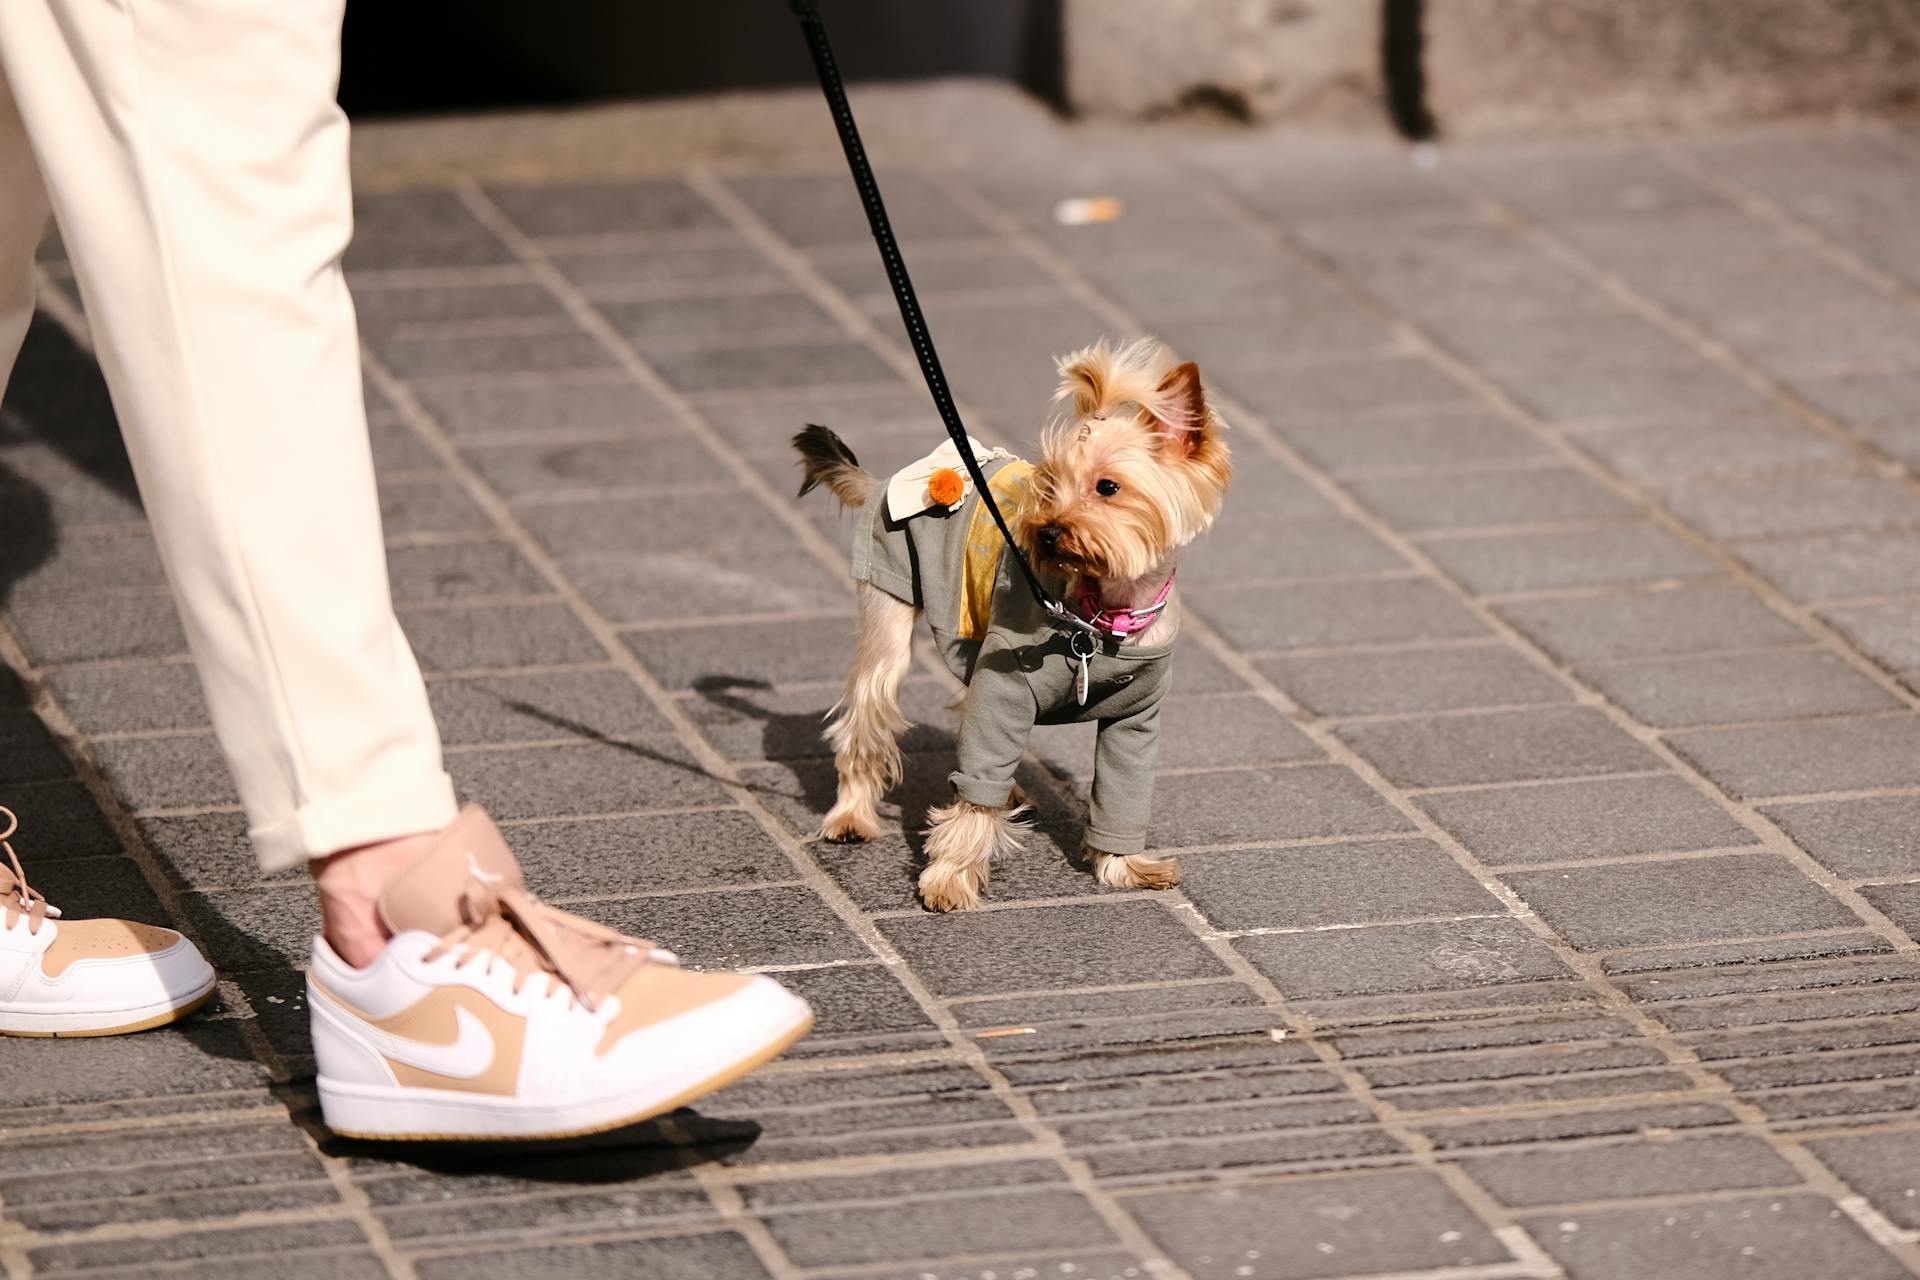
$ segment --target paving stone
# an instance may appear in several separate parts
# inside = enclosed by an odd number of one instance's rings
[[[742,344],[751,337],[780,342],[802,334],[831,334],[838,326],[837,321],[804,294],[785,289],[703,298],[679,298],[669,302],[600,302],[599,309],[627,340],[646,353],[707,344]]]
[[[467,322],[529,319],[564,320],[568,315],[549,290],[533,282],[530,271],[507,283],[494,279],[420,287],[382,286],[363,279],[353,290],[357,320],[362,334],[381,340],[397,333]]]
[[[893,1197],[891,1203],[869,1207],[766,1216],[767,1227],[785,1252],[800,1266],[860,1264],[979,1252],[980,1240],[991,1239],[995,1253],[1044,1247],[1076,1248],[1112,1243],[1112,1231],[1076,1191],[1023,1189],[1017,1193],[926,1201]]]
[[[1518,892],[1558,932],[1577,948],[1594,949],[1686,942],[1857,926],[1857,917],[1786,862],[1767,854],[1747,854],[1642,864],[1517,873],[1506,877]]]
[[[715,484],[725,486],[729,481],[709,450],[696,440],[669,437],[527,444],[473,446],[466,455],[494,491],[513,502],[575,500],[607,490],[687,490]]]
[[[225,761],[211,734],[149,739],[127,739],[93,743],[93,753],[98,767],[126,806],[134,812],[165,808],[238,804],[238,797]]]
[[[246,815],[236,811],[192,816],[138,819],[136,824],[149,850],[181,883],[198,890],[251,889],[266,884],[303,884],[307,873],[304,867],[289,869],[268,878],[260,871],[248,836]]]
[[[1176,1263],[1200,1280],[1233,1277],[1252,1259],[1258,1275],[1310,1278],[1413,1271],[1509,1261],[1507,1251],[1438,1178],[1426,1172],[1396,1171],[1341,1175],[1191,1192],[1163,1192],[1124,1199],[1127,1208]]]
[[[1879,935],[1860,930],[1807,938],[1761,939],[1729,943],[1611,953],[1602,958],[1601,967],[1611,975],[1710,967],[1719,965],[1758,964],[1782,960],[1798,960],[1834,956],[1855,956],[1889,952],[1892,944]]]
[[[650,1280],[708,1280],[712,1277],[746,1280],[770,1276],[744,1237],[730,1232],[587,1244],[551,1244],[538,1247],[420,1259],[413,1267],[422,1280],[517,1280],[532,1275],[566,1275],[588,1280],[613,1280],[617,1277],[646,1276]]]
[[[1710,557],[1650,524],[1616,524],[1581,530],[1451,538],[1427,543],[1422,549],[1444,572],[1479,596],[1557,588],[1600,587],[1718,575],[1720,569]]]
[[[1520,1207],[1593,1200],[1665,1196],[1692,1192],[1794,1186],[1801,1181],[1797,1172],[1760,1139],[1746,1136],[1713,1136],[1660,1142],[1638,1141],[1560,1151],[1517,1152],[1461,1161],[1464,1172],[1505,1204]]]
[[[316,897],[297,881],[282,888],[224,890],[210,893],[193,892],[183,896],[182,903],[211,963],[224,973],[251,971],[300,971],[307,963],[313,937],[320,932],[320,916]]]
[[[1413,825],[1348,769],[1340,765],[1306,766],[1263,771],[1228,771],[1161,777],[1156,783],[1149,847],[1158,848],[1285,839],[1306,839],[1353,834],[1382,834],[1410,830]]]
[[[884,967],[876,965],[851,965],[842,967],[801,970],[779,973],[777,980],[811,1004],[817,1019],[809,1043],[816,1045],[835,1037],[865,1037],[925,1032],[933,1040],[936,1026],[898,979]]]
[[[1721,1106],[1702,1104],[1666,1104],[1649,1106],[1587,1110],[1568,1109],[1529,1116],[1422,1125],[1422,1130],[1438,1150],[1447,1151],[1603,1137],[1716,1127],[1736,1123],[1733,1114]]]
[[[1585,708],[1541,708],[1435,718],[1357,723],[1338,728],[1340,736],[1375,765],[1389,781],[1401,786],[1424,787],[1540,779],[1576,775],[1631,772],[1656,767],[1658,759],[1597,711]]]
[[[1809,650],[1782,650],[1697,658],[1678,658],[1587,668],[1584,677],[1615,704],[1644,723],[1660,728],[1735,722],[1788,719],[1897,709],[1900,702],[1832,654]]]
[[[1735,552],[1753,568],[1796,599],[1807,601],[1920,591],[1920,531],[1894,530],[1882,532],[1845,532],[1742,543]]]
[[[1308,928],[1387,921],[1410,917],[1505,913],[1502,904],[1435,845],[1422,839],[1386,842],[1351,843],[1206,855],[1192,859],[1184,869],[1182,888],[1209,921],[1219,929]]]
[[[1591,858],[1602,859],[1644,853],[1718,848],[1754,844],[1757,838],[1689,784],[1679,778],[1666,776],[1586,780],[1426,794],[1415,802],[1482,862],[1493,865]]]
[[[90,734],[121,732],[204,729],[209,723],[197,672],[189,663],[81,668],[52,675],[47,680],[57,700],[78,727]],[[5,729],[0,727],[0,751],[7,751],[10,766],[13,761]]]
[[[723,229],[728,224],[693,189],[676,179],[633,182],[544,183],[537,185],[491,185],[485,195],[520,228],[532,238]]]
[[[1514,920],[1469,920],[1453,922],[1389,925],[1302,934],[1257,936],[1238,939],[1232,944],[1291,999],[1477,987],[1560,978],[1568,973],[1550,949]]]
[[[671,733],[671,724],[627,674],[607,667],[603,669],[511,676],[481,676],[435,680],[428,689],[434,716],[447,745],[581,738],[604,740]]]
[[[1892,1280],[1905,1274],[1905,1268],[1879,1248],[1829,1200],[1805,1195],[1782,1195],[1702,1204],[1584,1211],[1562,1218],[1528,1219],[1524,1225],[1546,1251],[1576,1277],[1707,1276],[1728,1274],[1727,1267],[1737,1257],[1738,1274],[1760,1280],[1795,1280],[1812,1275],[1845,1275],[1851,1280]]]
[[[1810,468],[1717,478],[1708,484],[1669,487],[1662,495],[1668,505],[1697,528],[1715,538],[1736,538],[1878,528],[1912,522],[1920,513],[1920,496],[1898,481],[1859,470],[1837,467]]]
[[[1377,582],[1308,583],[1281,587],[1196,588],[1189,597],[1201,614],[1237,648],[1247,651],[1275,651],[1369,643],[1392,643],[1472,637],[1487,634],[1483,624],[1439,587],[1422,582]]]
[[[53,859],[82,858],[118,853],[122,846],[89,793],[78,781],[60,780],[37,783],[9,781],[0,802],[15,812],[20,827],[12,842],[24,860],[36,866]]]
[[[633,1160],[610,1171],[576,1169],[573,1180],[588,1184],[556,1196],[534,1178],[523,1184],[533,1195],[516,1199],[499,1196],[477,1196],[451,1178],[440,1190],[441,1196],[468,1194],[446,1203],[409,1204],[380,1213],[380,1222],[391,1238],[410,1250],[448,1245],[467,1246],[477,1238],[507,1243],[544,1234],[629,1231],[662,1223],[685,1231],[715,1217],[698,1186],[674,1184],[657,1177],[604,1190],[592,1187],[596,1181],[611,1181],[630,1170],[639,1177],[650,1170]],[[655,1163],[672,1169],[670,1151]],[[556,1170],[550,1181],[565,1181],[565,1175]]]
[[[1277,710],[1256,695],[1232,697],[1169,697],[1162,706],[1158,766],[1162,769],[1201,769],[1322,758],[1321,748]],[[1091,777],[1091,760],[1085,773]]]
[[[1359,501],[1393,527],[1409,533],[1470,528],[1628,518],[1633,508],[1595,481],[1569,468],[1531,468],[1472,473],[1353,480],[1351,487]]]
[[[1820,615],[1837,628],[1863,652],[1884,667],[1902,672],[1920,668],[1920,600],[1898,600],[1879,604],[1827,609]]]
[[[574,821],[541,821],[510,826],[506,832],[534,892],[549,901],[788,879],[794,878],[794,868],[776,844],[749,815],[735,809]]]
[[[1670,738],[1671,745],[1723,789],[1742,799],[1920,784],[1920,724],[1910,715],[1863,717],[1681,733]]]
[[[1681,479],[1843,461],[1842,447],[1814,431],[1805,423],[1775,411],[1760,415],[1731,413],[1699,418],[1680,418],[1663,421],[1637,420],[1635,426],[1583,432],[1578,439],[1578,446],[1600,459],[1613,470],[1633,480],[1657,486]]]
[[[57,741],[36,714],[24,712],[0,713],[0,767],[4,767],[7,777],[24,782],[56,781],[74,776],[74,769]]]
[[[231,1091],[249,1091],[241,1105],[266,1104],[266,1073],[252,1057],[234,1023],[200,1018],[143,1034],[137,1041],[103,1037],[64,1039],[11,1038],[7,1045],[10,1101],[19,1120],[30,1107],[76,1108],[123,1099],[185,1099]]]
[[[96,595],[124,588],[164,590],[166,582],[152,538],[145,530],[101,528],[90,532],[66,530],[54,546],[41,549],[45,556],[30,565],[27,558],[15,563],[15,552],[0,552],[0,597],[18,601]],[[4,517],[0,517],[0,532],[6,532]],[[0,492],[4,485],[4,471],[0,469]]]
[[[544,595],[550,590],[546,581],[537,574],[515,547],[507,543],[488,541],[395,547],[388,552],[390,585],[397,603],[456,600],[483,597]]]
[[[1310,460],[1338,476],[1365,475],[1372,472],[1527,462],[1547,456],[1541,443],[1526,430],[1490,413],[1476,411],[1454,415],[1434,414],[1369,422],[1337,421],[1287,425],[1285,437]]]
[[[406,268],[484,266],[512,261],[510,253],[486,227],[475,219],[457,194],[450,191],[421,191],[385,194],[362,193],[355,198],[354,216],[356,232],[344,262],[349,272]]]
[[[1577,665],[1595,661],[1803,643],[1806,635],[1742,589],[1729,585],[1709,584],[1682,588],[1510,603],[1497,607],[1502,616],[1562,661]]]
[[[525,379],[435,380],[413,388],[425,409],[456,441],[504,433],[570,432],[617,427],[641,435],[677,434],[681,428],[672,423],[667,411],[626,374],[609,371]]]
[[[1730,373],[1692,356],[1668,363],[1639,365],[1629,370],[1589,367],[1579,364],[1497,374],[1495,379],[1518,403],[1546,421],[1558,423],[1599,419],[1623,419],[1658,414],[1752,414],[1769,407],[1763,396]]]
[[[380,489],[381,516],[388,540],[427,537],[492,534],[496,530],[492,520],[474,501],[461,484],[438,476],[383,480]]]
[[[1442,413],[1468,408],[1469,394],[1464,387],[1423,358],[1410,356],[1363,361],[1241,369],[1225,377],[1226,389],[1262,407],[1269,420],[1281,424],[1310,422],[1337,417],[1378,417],[1384,412],[1409,412],[1429,406]]]
[[[1896,1226],[1907,1230],[1920,1227],[1920,1179],[1915,1178],[1916,1156],[1920,1151],[1920,1135],[1910,1131],[1822,1138],[1806,1143],[1809,1150],[1847,1185],[1861,1194]]]
[[[791,534],[772,514],[757,506],[744,492],[712,491],[664,493],[642,497],[580,500],[563,504],[523,507],[518,514],[527,527],[558,556],[620,555],[701,550],[739,553],[791,542]]]
[[[648,248],[643,244],[604,249],[564,243],[548,246],[549,259],[570,282],[587,298],[632,298],[636,292],[658,289],[670,296],[708,286],[771,287],[780,283],[776,267],[732,232],[709,229],[701,232],[698,248]]]
[[[1915,406],[1920,403],[1920,375],[1910,371],[1852,373],[1823,377],[1795,377],[1793,386],[1818,407],[1856,429],[1896,426],[1911,422]]]
[[[496,668],[606,661],[606,652],[563,604],[491,604],[469,608],[399,609],[398,615],[421,668],[428,673]]]
[[[1761,811],[1820,863],[1845,879],[1909,875],[1920,862],[1920,796],[1892,796],[1766,807]]]
[[[776,964],[815,964],[869,958],[869,951],[811,889],[800,886],[780,886],[713,893],[668,895],[580,905],[573,909],[629,934],[653,939],[679,954],[688,964],[705,968],[732,968]],[[768,930],[767,921],[778,921],[777,929]]]
[[[1255,510],[1244,520],[1231,504],[1211,534],[1181,556],[1181,580],[1187,583],[1275,580],[1409,571],[1411,567],[1401,556],[1351,520],[1291,520],[1279,524],[1265,510]]]
[[[680,698],[681,711],[728,759],[753,762],[832,758],[833,750],[825,735],[830,710],[840,695],[837,687],[775,690],[753,681],[716,678],[700,682],[693,693]],[[941,752],[951,754],[958,717],[948,708],[954,697],[943,681],[911,678],[900,687],[899,709],[913,725],[896,739],[906,753]]]
[[[650,361],[677,390],[690,393],[722,391],[787,389],[801,391],[812,387],[892,383],[899,375],[864,346],[850,342],[810,341],[771,346],[765,345],[711,346],[678,350],[655,349]]]
[[[849,607],[849,578],[823,567],[812,555],[797,551],[729,552],[681,551],[562,558],[566,574],[594,609],[613,623],[656,623],[664,619],[832,612]]]
[[[1871,904],[1886,914],[1910,934],[1920,929],[1920,885],[1904,884],[1900,885],[1868,886],[1861,891]]]
[[[37,666],[103,659],[163,658],[184,655],[188,647],[172,600],[163,594],[38,602],[25,601],[8,608],[8,621],[27,656]]]
[[[462,794],[487,808],[496,819],[571,817],[728,803],[722,783],[706,773],[676,741],[659,738],[640,740],[459,752],[448,757],[448,768]]]
[[[58,1274],[121,1267],[153,1268],[168,1263],[193,1262],[195,1274],[235,1275],[223,1264],[223,1259],[246,1258],[257,1271],[266,1255],[289,1256],[289,1266],[299,1266],[302,1252],[337,1249],[343,1246],[365,1246],[366,1240],[359,1226],[348,1220],[281,1223],[268,1227],[253,1226],[181,1233],[164,1237],[137,1237],[45,1246],[31,1250],[28,1255],[38,1274]],[[329,1252],[316,1255],[331,1264],[340,1255]]]
[[[843,679],[852,654],[855,626],[851,616],[761,623],[740,623],[627,633],[625,639],[637,656],[668,688],[687,689],[706,681],[782,684]]]
[[[759,174],[730,176],[726,184],[779,234],[795,246],[810,248],[847,243],[866,243],[868,233],[857,195],[840,172],[782,175]],[[897,233],[910,250],[915,239],[935,240],[982,236],[984,229],[929,180],[916,172],[883,170],[879,178],[886,191],[888,211]]]
[[[1430,649],[1286,656],[1264,659],[1257,664],[1261,672],[1309,711],[1325,716],[1367,715],[1571,701],[1573,695],[1563,684],[1503,645],[1450,646]]]
[[[1065,906],[1013,909],[882,920],[880,930],[938,995],[951,996],[1139,981],[1143,959],[1151,955],[1155,980],[1221,976],[1225,968],[1157,903],[1119,902],[1107,905]]]

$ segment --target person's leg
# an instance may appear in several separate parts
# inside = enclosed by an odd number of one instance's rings
[[[200,672],[213,725],[236,780],[263,868],[375,846],[317,869],[331,935],[358,960],[381,944],[371,890],[420,846],[381,850],[380,843],[443,829],[457,813],[418,667],[393,614],[363,404],[355,317],[338,262],[351,233],[346,121],[334,102],[342,0],[194,0],[171,4],[11,0],[0,8],[0,68],[9,79],[71,256],[132,462]]]
[[[0,71],[0,192],[6,193],[0,201],[0,398],[4,393],[33,316],[35,292],[35,253],[49,223],[50,208],[37,165],[3,71]]]

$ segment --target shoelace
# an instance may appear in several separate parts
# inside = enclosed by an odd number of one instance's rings
[[[632,973],[662,954],[654,944],[630,938],[588,920],[557,911],[524,890],[488,885],[476,879],[466,889],[459,904],[464,925],[444,936],[423,958],[429,962],[449,952],[464,949],[487,955],[483,971],[489,971],[497,958],[518,971],[512,990],[517,994],[536,976],[545,977],[551,995],[554,981],[564,984],[590,1012],[596,1009],[600,998],[617,990]]]
[[[4,822],[4,830],[0,830],[0,849],[4,849],[9,866],[0,866],[0,906],[4,907],[3,927],[12,928],[24,913],[27,917],[29,933],[37,934],[43,921],[50,916],[58,919],[60,911],[49,905],[43,894],[29,886],[21,863],[9,840],[19,829],[18,817],[8,807],[0,806],[0,822]]]

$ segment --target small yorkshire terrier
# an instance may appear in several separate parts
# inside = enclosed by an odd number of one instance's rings
[[[898,707],[898,690],[910,666],[913,620],[923,610],[948,668],[966,683],[953,803],[933,811],[919,896],[936,912],[975,907],[987,885],[993,856],[1021,848],[1015,819],[1026,806],[1013,778],[1035,723],[1099,722],[1089,821],[1083,840],[1101,882],[1121,888],[1167,888],[1178,882],[1177,862],[1145,855],[1159,710],[1181,615],[1173,584],[1175,553],[1211,526],[1229,486],[1231,466],[1223,422],[1205,400],[1196,364],[1175,364],[1159,343],[1145,340],[1117,348],[1099,344],[1060,359],[1058,401],[1071,401],[1071,413],[1046,428],[1037,465],[1002,450],[974,447],[992,494],[1042,581],[1101,635],[1084,658],[1045,617],[976,493],[952,442],[884,482],[860,468],[852,451],[829,429],[811,425],[793,439],[805,472],[801,496],[823,484],[858,515],[851,569],[858,586],[858,637],[847,683],[825,734],[835,751],[839,791],[820,833],[835,842],[864,841],[880,834],[877,801],[903,774],[897,735],[910,727]]]

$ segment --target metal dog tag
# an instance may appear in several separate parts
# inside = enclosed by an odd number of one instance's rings
[[[1084,632],[1075,632],[1069,639],[1069,650],[1079,663],[1076,679],[1076,693],[1079,706],[1085,706],[1089,698],[1090,660],[1098,650],[1098,642],[1090,635]]]

